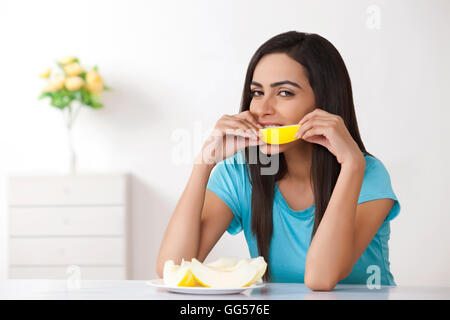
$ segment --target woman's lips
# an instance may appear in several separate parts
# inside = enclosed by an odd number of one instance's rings
[[[260,123],[264,128],[271,127],[283,126],[281,125],[283,124],[276,123]]]

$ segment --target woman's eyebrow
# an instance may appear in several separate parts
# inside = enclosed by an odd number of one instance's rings
[[[269,86],[274,87],[281,86],[285,84],[288,84],[294,86],[298,88],[302,88],[296,83],[288,80],[283,80],[285,81],[281,81],[273,83]],[[255,81],[252,81],[251,84],[252,85],[259,87],[264,87],[261,84]]]

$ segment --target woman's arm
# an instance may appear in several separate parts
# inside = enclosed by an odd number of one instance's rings
[[[370,243],[394,204],[394,199],[379,199],[357,204],[364,174],[364,165],[356,165],[342,166],[340,174],[328,206],[311,244],[306,260],[305,273],[305,284],[313,290],[332,290],[338,282],[347,277],[351,272],[354,265],[366,249]]]
[[[202,163],[196,160],[190,178],[169,222],[159,252],[157,260],[157,273],[161,278],[163,275],[163,267],[166,260],[172,259],[176,264],[180,263],[182,258],[189,260],[197,257],[200,239],[201,214],[205,198],[206,187],[213,165]]]
[[[255,132],[259,129],[256,119],[247,111],[234,115],[223,115],[216,124],[213,131],[194,160],[194,167],[186,187],[176,207],[167,227],[159,252],[156,265],[157,274],[163,278],[163,269],[165,261],[170,259],[179,265],[183,257],[186,261],[195,258],[202,262],[230,224],[234,216],[231,210],[223,200],[212,192],[205,192],[213,168],[219,162],[235,154],[240,150],[248,146],[254,146],[262,143]]]
[[[355,230],[355,219],[358,199],[362,184],[365,168],[365,162],[356,161],[352,163],[343,164],[329,203],[310,246],[307,255],[305,269],[305,284],[310,288],[316,290],[332,290],[338,281],[341,274],[347,267],[353,255],[353,250]]]
[[[305,115],[299,123],[301,125],[296,136],[308,142],[320,144],[328,149],[336,158],[341,165],[341,170],[329,202],[309,248],[305,266],[305,285],[314,290],[332,290],[338,282],[350,274],[353,266],[367,247],[394,204],[392,199],[380,199],[357,205],[365,171],[365,159],[359,147],[347,129],[343,119],[337,115],[329,113],[317,107],[315,110]]]

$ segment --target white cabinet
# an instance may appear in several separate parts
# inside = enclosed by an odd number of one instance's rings
[[[129,279],[128,234],[128,177],[124,174],[82,174],[80,175],[54,176],[17,176],[8,178],[9,242],[9,278],[32,278],[67,279],[72,265],[78,266],[81,279],[108,279],[112,280]]]

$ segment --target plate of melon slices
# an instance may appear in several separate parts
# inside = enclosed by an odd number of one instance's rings
[[[236,294],[250,289],[261,288],[265,286],[262,278],[267,269],[267,265],[263,257],[245,259],[241,259],[225,257],[210,263],[204,264],[194,258],[190,261],[185,261],[183,258],[180,265],[176,265],[173,260],[167,260],[164,265],[163,275],[163,279],[154,279],[147,282],[148,285],[158,288],[162,288],[171,292],[189,294]]]
[[[196,286],[192,287],[172,286],[164,284],[164,279],[154,279],[146,282],[147,284],[157,288],[161,288],[173,293],[194,294],[216,295],[225,294],[238,294],[244,291],[251,289],[263,288],[265,285],[262,281],[258,283],[252,285],[248,287],[228,288],[219,288]]]

